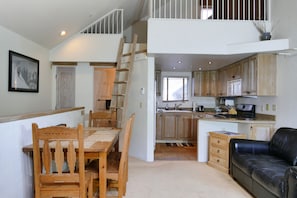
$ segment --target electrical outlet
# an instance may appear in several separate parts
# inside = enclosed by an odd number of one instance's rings
[[[269,104],[266,104],[266,111],[269,111]]]

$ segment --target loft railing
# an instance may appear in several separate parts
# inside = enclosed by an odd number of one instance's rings
[[[150,5],[150,16],[153,18],[185,19],[217,20],[255,20],[268,21],[270,18],[270,0],[151,0]]]
[[[105,15],[91,24],[89,25],[80,32],[83,34],[119,34],[123,33],[123,9],[115,9]]]

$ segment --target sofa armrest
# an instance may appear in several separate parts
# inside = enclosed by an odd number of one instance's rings
[[[230,142],[230,155],[234,152],[244,153],[259,154],[268,154],[269,152],[269,141],[250,140],[248,139],[231,139]]]
[[[285,177],[285,181],[286,185],[285,187],[287,188],[286,192],[287,196],[285,197],[290,198],[296,198],[297,196],[297,168],[296,166],[292,166],[286,170]]]

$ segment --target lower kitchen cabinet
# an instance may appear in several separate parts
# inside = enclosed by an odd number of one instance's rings
[[[274,123],[264,122],[262,123],[253,123],[239,124],[238,126],[238,130],[241,131],[245,131],[245,133],[249,136],[246,138],[250,139],[257,140],[269,141],[275,131],[275,125]]]
[[[197,124],[193,123],[198,120],[197,119],[193,119],[193,117],[192,113],[191,113],[169,112],[171,113],[157,113],[156,120],[156,132],[157,142],[158,140],[162,141],[166,142],[166,141],[170,142],[179,141],[191,142],[195,141],[196,143],[196,137],[197,129],[195,131],[194,127],[198,128],[197,127]]]
[[[180,115],[176,116],[176,120],[177,134],[177,139],[180,140],[187,140],[185,141],[193,140],[193,132],[192,127],[193,129],[193,124],[192,114],[188,115]]]
[[[176,117],[175,113],[168,113],[164,114],[163,113],[162,120],[162,124],[161,139],[177,139],[177,130],[176,121]]]
[[[273,134],[274,130],[274,124],[250,124],[250,133],[251,139],[257,140],[261,140],[268,141],[270,140]]]

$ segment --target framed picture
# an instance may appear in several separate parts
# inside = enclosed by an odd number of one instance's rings
[[[8,91],[27,92],[38,92],[39,90],[39,60],[37,60],[10,50],[9,53],[9,74]]]

